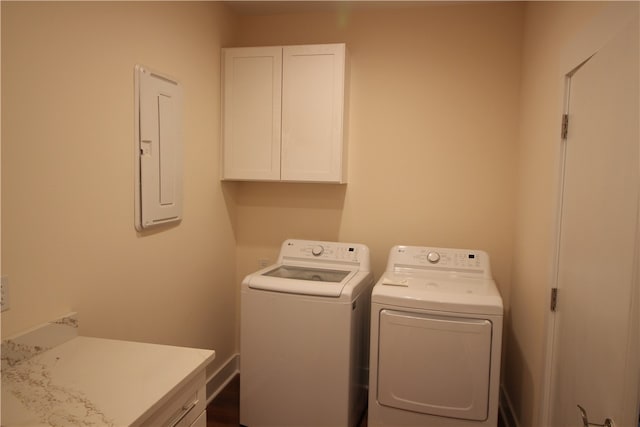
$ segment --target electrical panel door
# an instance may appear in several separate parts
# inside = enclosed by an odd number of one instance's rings
[[[177,81],[139,66],[135,67],[135,92],[136,106],[135,110],[136,136],[136,181],[135,186],[136,204],[136,229],[140,230],[153,226],[170,222],[179,221],[182,217],[183,191],[183,149],[182,120],[183,98],[182,88]]]

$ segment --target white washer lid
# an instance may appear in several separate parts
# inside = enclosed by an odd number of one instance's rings
[[[284,266],[280,264],[276,264],[247,276],[243,282],[250,288],[262,290],[315,296],[340,297],[346,284],[358,274],[358,270],[348,269],[342,271],[343,275],[337,274],[337,270],[329,270],[324,274],[331,280],[304,279],[297,276],[291,278],[279,277],[268,274],[279,269],[287,268],[299,268],[304,271],[304,267],[300,267]],[[310,276],[316,275],[320,276],[320,269],[316,268],[309,268],[308,272]]]
[[[479,278],[459,277],[455,275],[409,274],[405,273],[385,272],[372,290],[372,302],[401,307],[434,310],[453,313],[461,313],[503,316],[503,305],[501,297],[493,279]]]

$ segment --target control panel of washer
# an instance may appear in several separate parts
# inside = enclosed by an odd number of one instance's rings
[[[388,264],[404,268],[410,268],[414,267],[432,270],[455,271],[460,272],[480,274],[490,278],[490,270],[489,257],[486,252],[479,250],[422,247],[410,246],[396,246],[392,248]]]
[[[280,255],[281,258],[292,258],[303,259],[311,261],[316,260],[333,261],[346,262],[354,264],[359,264],[364,262],[369,263],[369,252],[367,247],[361,244],[357,244],[334,242],[295,240],[288,240],[283,243]]]

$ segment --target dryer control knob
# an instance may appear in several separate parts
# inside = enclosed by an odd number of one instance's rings
[[[324,248],[322,246],[318,245],[312,248],[312,254],[315,256],[319,256],[324,252]]]
[[[435,264],[436,263],[440,260],[440,256],[438,252],[436,252],[432,251],[427,254],[427,260],[431,263]]]

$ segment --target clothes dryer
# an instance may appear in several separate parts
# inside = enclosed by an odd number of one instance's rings
[[[451,426],[464,427],[497,426],[503,314],[502,300],[491,274],[488,254],[478,250],[435,248],[408,246],[395,246],[390,252],[386,270],[372,291],[369,403],[368,426]]]
[[[368,248],[360,244],[295,240],[287,240],[282,245],[277,263],[247,276],[243,281],[241,290],[240,371],[240,424],[248,427],[269,426],[356,426],[364,412],[367,400],[369,322],[370,316],[370,296],[373,285]]]

